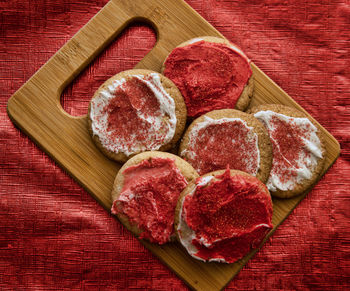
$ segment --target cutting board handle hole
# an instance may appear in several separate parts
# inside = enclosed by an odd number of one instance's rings
[[[79,116],[87,114],[88,104],[94,93],[104,81],[116,74],[125,70],[131,69],[155,46],[157,33],[152,25],[148,23],[137,21],[130,24],[95,58],[64,90],[61,95],[60,101],[63,108],[69,115],[75,116]]]

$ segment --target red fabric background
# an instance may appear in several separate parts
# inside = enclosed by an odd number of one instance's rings
[[[148,251],[92,198],[10,122],[6,114],[7,99],[97,12],[108,0],[12,0],[0,2],[0,88],[0,166],[0,289],[98,289],[129,289],[182,290],[187,288],[183,282]],[[230,284],[227,289],[249,290],[314,289],[325,290],[350,288],[350,194],[350,73],[350,1],[309,0],[221,1],[187,0],[188,3],[230,40],[241,46],[250,58],[338,139],[342,148],[342,154],[336,163],[280,227],[273,236]],[[127,31],[93,62],[63,93],[64,108],[73,115],[85,114],[90,96],[105,79],[122,70],[132,68],[153,45],[155,36],[151,29],[137,24]]]

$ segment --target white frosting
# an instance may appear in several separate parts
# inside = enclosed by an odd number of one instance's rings
[[[209,183],[213,178],[213,176],[204,176],[206,177],[201,177],[197,180],[196,185],[196,186],[192,192],[191,193],[192,196],[195,190],[198,186],[203,186],[201,187],[208,185]]]
[[[190,133],[189,134],[189,141],[187,149],[183,150],[180,154],[182,157],[186,157],[187,159],[192,160],[196,159],[197,154],[194,151],[190,150],[191,145],[197,142],[198,135],[201,130],[206,128],[212,125],[218,125],[231,122],[238,122],[242,124],[242,126],[248,129],[247,143],[252,143],[255,145],[255,149],[257,154],[256,164],[257,166],[253,169],[251,169],[250,174],[255,175],[257,174],[260,166],[260,152],[258,144],[258,138],[257,134],[253,132],[253,127],[249,127],[245,121],[239,118],[227,118],[213,119],[207,116],[204,116],[205,120],[202,122],[195,124]],[[243,144],[237,145],[236,149],[240,151],[246,151]],[[247,158],[246,162],[248,165],[250,161]],[[235,141],[233,136],[232,141],[234,145]],[[252,156],[248,156],[248,158],[252,158]],[[195,170],[200,171],[200,168]],[[213,139],[215,137],[210,137]],[[226,148],[222,150],[227,150]]]
[[[191,229],[183,218],[183,207],[184,201],[186,196],[181,199],[181,206],[179,214],[179,224],[177,230],[178,231],[181,244],[185,247],[188,253],[193,257],[199,260],[206,261],[200,257],[196,256],[198,249],[194,246],[192,242],[194,239],[198,239],[196,232]],[[188,195],[193,195],[196,190],[198,186],[204,186],[210,183],[214,176],[207,176],[201,178],[197,181],[196,185],[192,191]],[[210,247],[214,242],[208,243],[207,240],[200,236],[199,241],[206,247]],[[227,263],[227,261],[223,258],[209,258],[208,261],[211,262],[218,262]],[[220,241],[218,238],[215,242]],[[186,234],[186,236],[183,235]]]
[[[250,63],[250,60],[241,49],[236,46],[232,44],[230,44],[229,47],[244,58],[244,60],[245,58],[247,62]]]
[[[129,191],[125,191],[121,193],[123,194],[118,197],[118,201],[127,202],[127,203],[134,199],[135,198],[135,194],[132,191],[128,190]]]
[[[145,116],[141,110],[137,110],[136,112],[139,118],[140,118],[149,124],[148,132],[144,135],[149,138],[138,140],[136,133],[130,132],[130,137],[132,141],[127,143],[122,136],[112,137],[113,132],[108,131],[108,114],[104,109],[114,97],[114,93],[118,89],[124,90],[123,85],[127,80],[126,79],[114,80],[112,85],[111,85],[92,100],[90,111],[90,117],[92,121],[92,130],[94,135],[98,136],[101,143],[107,150],[117,153],[121,152],[128,156],[134,153],[149,150],[158,150],[162,145],[171,141],[175,133],[176,125],[175,102],[164,89],[161,83],[160,76],[155,73],[148,74],[146,80],[144,75],[132,75],[137,78],[151,89],[160,104],[160,116]],[[163,137],[165,133],[165,136],[162,143],[154,141],[154,137]],[[159,131],[166,122],[166,133]]]
[[[282,177],[276,171],[276,169],[281,167],[281,165],[276,165],[274,160],[268,181],[266,185],[270,191],[275,191],[279,189],[283,191],[291,190],[299,183],[306,179],[310,179],[312,175],[312,172],[315,168],[318,162],[318,160],[322,158],[322,150],[321,143],[317,135],[317,128],[312,124],[308,118],[297,118],[288,116],[268,110],[266,111],[260,111],[254,114],[254,116],[264,123],[270,134],[271,141],[275,144],[274,152],[276,150],[280,152],[280,146],[277,139],[276,141],[271,135],[275,129],[274,125],[271,122],[272,117],[276,117],[281,120],[301,128],[307,133],[306,137],[302,137],[305,147],[304,146],[305,151],[301,151],[297,160],[295,161],[288,161],[285,157],[281,155],[284,160],[289,164],[288,169],[295,173],[295,177],[291,175],[287,181],[283,182]]]
[[[181,205],[179,215],[179,222],[177,230],[178,231],[181,244],[183,245],[191,256],[202,261],[206,261],[201,258],[195,255],[198,251],[198,249],[192,244],[192,240],[196,238],[196,234],[187,224],[184,220],[182,215],[183,211],[183,204],[186,197],[188,195],[192,196],[199,185],[200,186],[204,186],[210,183],[210,182],[213,178],[213,176],[205,176],[207,177],[202,177],[198,180],[197,181],[195,186],[191,192],[184,197],[183,197],[181,201]],[[184,234],[188,234],[185,237]]]
[[[197,37],[198,38],[194,38],[189,41],[188,40],[188,44],[192,44],[200,41],[203,41],[203,38]]]
[[[184,220],[182,216],[183,210],[183,205],[185,197],[181,199],[181,208],[179,214],[179,224],[177,230],[179,234],[180,241],[187,251],[191,256],[202,261],[206,261],[201,258],[195,255],[198,251],[198,249],[192,244],[192,240],[196,238],[196,234],[187,224]],[[184,233],[185,234],[187,235],[185,237]]]

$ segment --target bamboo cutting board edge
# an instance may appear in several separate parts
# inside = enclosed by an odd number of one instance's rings
[[[103,207],[109,211],[111,202],[108,192],[113,184],[114,176],[118,169],[118,165],[108,160],[96,150],[89,137],[85,132],[81,132],[86,126],[86,117],[72,117],[63,110],[59,102],[61,93],[65,86],[109,43],[133,20],[142,19],[153,26],[157,34],[157,41],[155,47],[135,67],[153,69],[159,71],[162,61],[168,52],[179,43],[190,38],[203,35],[223,36],[209,24],[185,2],[166,0],[161,1],[149,0],[146,4],[141,0],[130,1],[126,0],[112,0],[94,17],[28,81],[12,96],[8,103],[7,110],[11,120],[37,144],[96,199]],[[145,242],[141,242],[177,274],[182,278],[189,287],[201,290],[215,290],[224,288],[246,263],[258,250],[253,251],[236,264],[226,265],[211,263],[203,264],[196,262],[192,262],[178,245],[171,245],[160,247]],[[266,102],[265,98],[269,97],[271,101],[293,106],[305,112],[302,108],[257,67],[253,65],[254,73],[257,77],[257,93],[254,102]],[[279,211],[274,211],[275,218],[274,229],[269,233],[269,237],[288,216],[307,193],[289,200],[274,200],[274,206]],[[339,144],[329,132],[320,126],[327,138],[327,143],[331,150],[327,158],[326,167],[320,179],[340,154]],[[55,133],[52,127],[55,122],[66,122],[70,128],[66,131],[58,132],[65,138],[57,142]],[[90,171],[89,175],[100,180],[93,183],[78,171],[74,163],[81,163]],[[71,133],[77,133],[86,149],[70,148],[70,142],[76,142],[69,139]],[[91,161],[98,161],[100,166],[106,166],[106,172],[95,172],[91,168]],[[49,109],[52,114],[36,111],[43,108]],[[181,36],[169,33],[168,30],[175,32],[181,31]],[[61,152],[67,151],[68,155],[64,156]],[[92,43],[86,39],[94,39]]]

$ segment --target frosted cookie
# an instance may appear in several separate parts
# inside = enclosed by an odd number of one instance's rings
[[[174,154],[153,151],[141,153],[128,160],[119,171],[116,177],[112,193],[112,213],[118,216],[119,220],[135,235],[154,243],[163,244],[170,241],[174,233],[174,215],[175,209],[179,195],[189,182],[198,177],[196,171],[186,162]]]
[[[181,44],[170,53],[163,64],[162,70],[163,74],[173,81],[180,90],[184,98],[186,104],[189,117],[197,117],[212,110],[229,108],[241,110],[245,110],[248,106],[253,95],[254,81],[252,70],[250,65],[250,61],[247,57],[238,47],[226,40],[221,38],[204,36],[189,40]]]
[[[186,121],[186,108],[181,94],[175,85],[170,80],[159,73],[147,70],[130,70],[119,73],[105,82],[95,93],[89,105],[88,120],[89,126],[89,130],[94,142],[103,153],[110,158],[120,162],[124,162],[132,156],[138,153],[150,150],[156,150],[165,151],[170,149],[177,141],[180,137],[184,129]]]
[[[217,170],[225,169],[227,165],[232,169],[240,170],[255,176],[263,182],[267,181],[270,172],[272,160],[272,148],[267,130],[258,120],[249,114],[237,110],[229,109],[223,109],[210,112],[194,120],[185,133],[180,144],[179,155],[192,165],[200,175]]]
[[[249,112],[262,122],[268,130],[273,148],[273,160],[271,172],[267,182],[267,186],[272,195],[283,198],[293,197],[300,194],[305,191],[314,183],[315,183],[323,168],[326,154],[324,146],[322,133],[314,123],[302,112],[290,107],[274,104],[268,104],[252,108]]]
[[[269,191],[263,183],[256,178],[244,172],[226,169],[204,175],[189,184],[181,194],[175,212],[175,227],[178,239],[192,257],[203,261],[232,263],[246,255],[253,248],[257,248],[272,228],[272,203]]]

